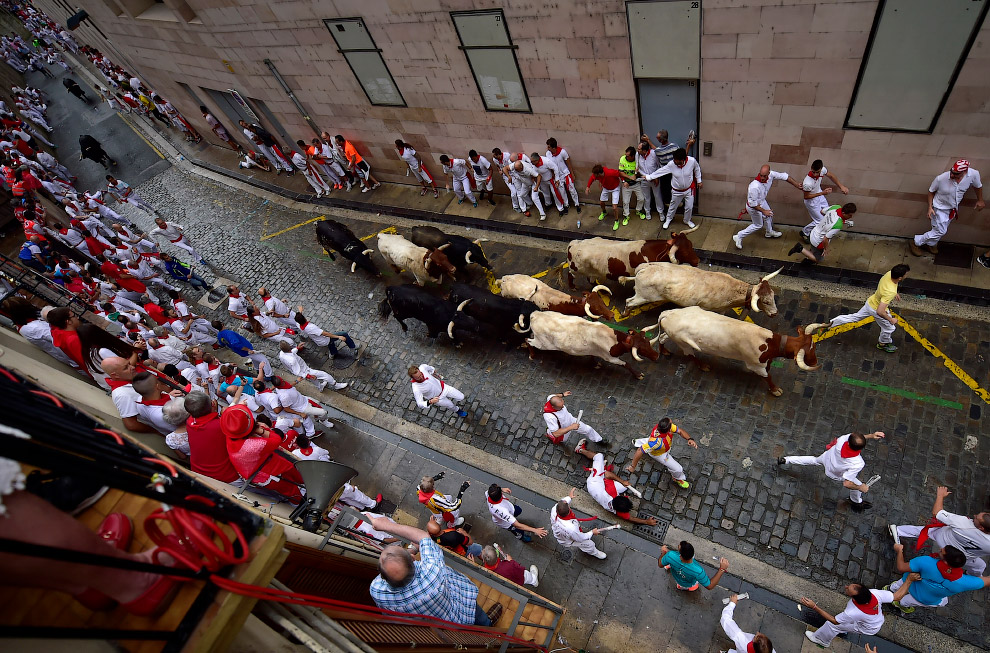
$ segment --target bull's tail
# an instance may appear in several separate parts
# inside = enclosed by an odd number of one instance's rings
[[[329,260],[335,261],[336,259],[333,253],[332,247],[318,234],[316,239],[323,249],[325,254],[331,259]]]
[[[392,309],[387,296],[379,303],[378,310],[378,314],[381,321],[386,321],[391,314]]]
[[[636,281],[635,280],[635,276],[621,276],[617,279],[619,283],[625,284]]]

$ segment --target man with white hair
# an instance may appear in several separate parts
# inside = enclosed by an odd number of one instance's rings
[[[922,246],[934,255],[938,253],[937,244],[945,234],[952,220],[956,218],[962,201],[971,186],[974,190],[976,198],[975,209],[980,212],[985,206],[982,191],[982,184],[979,172],[971,167],[967,159],[958,159],[949,170],[936,176],[929,187],[927,217],[931,220],[932,229],[923,234],[915,235],[913,242],[909,243],[910,253],[915,256],[923,255]]]
[[[186,422],[190,416],[184,407],[184,397],[173,397],[162,408],[162,420],[174,429],[165,436],[165,443],[174,451],[186,457],[190,456],[188,438],[186,431]]]
[[[732,238],[737,249],[743,249],[742,240],[747,236],[765,227],[765,238],[781,238],[782,233],[773,229],[773,213],[767,201],[767,195],[774,181],[779,179],[792,185],[803,193],[803,186],[794,180],[786,173],[772,171],[769,165],[763,165],[755,179],[751,181],[748,187],[745,211],[749,214],[752,224],[735,234]]]
[[[569,390],[562,393],[548,395],[543,408],[543,417],[547,427],[546,436],[555,444],[562,444],[567,440],[571,432],[575,431],[581,436],[604,447],[610,445],[595,429],[589,425],[580,421],[569,412],[563,399],[572,395]]]
[[[489,545],[482,549],[481,558],[483,566],[487,569],[519,585],[532,585],[535,589],[538,585],[539,572],[536,565],[532,565],[527,569],[517,562],[507,553],[500,554],[494,547]]]

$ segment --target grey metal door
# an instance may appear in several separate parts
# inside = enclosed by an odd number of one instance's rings
[[[658,130],[664,129],[668,131],[670,141],[684,148],[688,134],[691,130],[698,131],[698,89],[696,80],[654,79],[636,79],[638,87],[642,132],[648,135],[655,144]],[[698,157],[696,144],[694,150],[688,154]]]

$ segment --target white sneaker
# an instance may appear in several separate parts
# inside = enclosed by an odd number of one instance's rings
[[[366,186],[363,186],[361,192],[364,193],[369,192],[370,190],[370,188]]]
[[[351,182],[347,182],[346,185],[346,191],[348,191],[348,192],[352,189],[353,185],[353,183]]]
[[[668,218],[669,219],[665,219],[662,225],[662,229],[666,229],[670,226],[672,219]]]
[[[586,449],[587,442],[587,438],[582,438],[577,444],[575,448],[575,452],[580,451]]]
[[[464,517],[459,517],[453,522],[452,523],[454,528],[461,526],[465,521]]]
[[[316,194],[316,198],[321,198],[323,195],[322,191],[317,191]]]
[[[693,228],[696,226],[692,219],[685,222],[687,223],[685,223],[688,228]]]
[[[335,427],[335,425],[332,421],[328,420],[323,420],[319,423],[325,427],[329,429],[331,429]]]
[[[347,387],[349,384],[345,382],[341,382],[343,383],[335,383],[334,386],[334,390],[341,390]]]
[[[776,231],[770,231],[765,234],[766,239],[767,238],[779,238],[782,236],[782,232]]]
[[[541,221],[545,221],[546,219],[546,215],[541,215],[540,220]]]
[[[601,551],[597,551],[591,555],[599,559],[604,559],[608,556],[605,552]]]
[[[743,249],[742,241],[738,234],[737,234],[732,237],[732,239],[736,248],[740,250]]]
[[[817,637],[815,631],[805,631],[806,638],[816,645],[821,648],[828,648],[828,645],[820,641]]]
[[[530,572],[533,577],[532,587],[538,587],[538,569],[536,565],[531,565],[529,569]]]
[[[326,387],[328,385],[328,381],[323,381],[318,384],[318,391],[322,392]]]

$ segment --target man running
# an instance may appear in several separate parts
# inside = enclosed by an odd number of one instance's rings
[[[866,466],[861,454],[869,440],[879,440],[884,438],[885,434],[879,431],[868,434],[853,432],[834,439],[819,456],[787,456],[779,458],[776,464],[815,465],[824,467],[826,475],[833,480],[841,482],[844,487],[850,490],[851,508],[857,513],[872,507],[872,503],[863,499],[863,494],[869,492],[870,486],[859,480],[858,475]]]

